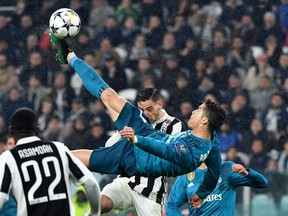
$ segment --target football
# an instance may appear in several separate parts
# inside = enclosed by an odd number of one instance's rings
[[[50,30],[54,35],[60,39],[66,39],[71,38],[77,35],[79,31],[81,26],[81,22],[80,18],[77,13],[73,10],[68,8],[62,8],[57,10],[51,15],[49,23]]]

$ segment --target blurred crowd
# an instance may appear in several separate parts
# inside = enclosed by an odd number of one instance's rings
[[[54,58],[56,52],[49,42],[49,17],[58,8],[71,8],[79,14],[82,23],[80,33],[68,42],[72,50],[100,73],[105,81],[121,95],[133,102],[135,93],[139,88],[154,87],[160,89],[166,102],[165,110],[187,123],[193,109],[197,108],[205,98],[211,98],[221,103],[228,110],[228,117],[218,133],[220,140],[220,148],[224,160],[232,160],[261,172],[271,181],[267,192],[279,203],[283,195],[287,195],[288,161],[288,6],[288,0],[178,0],[172,1],[156,0],[8,0],[2,0],[0,16],[0,136],[5,138],[11,114],[21,106],[29,106],[38,113],[41,135],[44,139],[63,141],[71,150],[80,148],[93,149],[103,146],[113,130],[113,125],[102,104],[86,91],[79,78],[68,65],[59,65]],[[13,10],[4,10],[12,6]]]

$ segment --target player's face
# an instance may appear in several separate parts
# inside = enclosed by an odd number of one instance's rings
[[[160,110],[161,110],[163,106],[161,101],[154,102],[151,100],[148,100],[144,101],[140,101],[138,102],[138,106],[145,114],[148,118],[150,122],[150,123],[154,123],[155,121],[159,120],[160,116]]]
[[[197,109],[193,111],[187,124],[190,129],[195,129],[200,126],[201,122],[201,120],[202,120],[204,116],[205,104],[203,104],[199,106],[198,109]]]

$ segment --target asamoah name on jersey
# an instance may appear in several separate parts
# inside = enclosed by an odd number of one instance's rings
[[[40,155],[48,153],[52,153],[53,151],[53,150],[50,145],[41,145],[36,147],[23,149],[18,151],[18,153],[21,159],[34,156]]]

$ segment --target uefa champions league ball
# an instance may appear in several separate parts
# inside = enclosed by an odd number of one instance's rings
[[[81,22],[80,18],[76,12],[71,9],[67,8],[62,8],[57,10],[51,15],[49,23],[50,30],[54,35],[60,39],[66,39],[71,38],[77,35],[79,31],[81,26]]]

